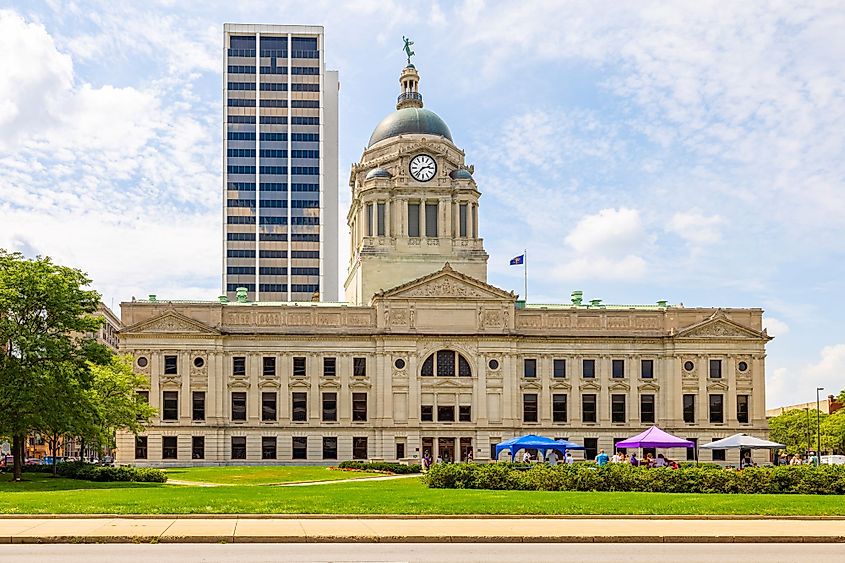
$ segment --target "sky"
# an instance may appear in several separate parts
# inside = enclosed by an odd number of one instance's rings
[[[721,2],[417,1],[179,2],[175,0],[62,2],[53,1],[0,2],[0,248],[47,256],[87,272],[108,306],[153,293],[164,299],[213,299],[221,292],[222,108],[223,22],[325,25],[327,66],[340,74],[340,250],[349,252],[345,212],[350,202],[349,173],[377,123],[393,110],[404,60],[402,35],[412,37],[426,106],[447,121],[457,145],[464,149],[481,192],[480,232],[489,255],[490,283],[522,294],[522,269],[507,262],[527,248],[530,303],[566,303],[573,289],[614,304],[668,302],[707,307],[758,307],[765,310],[764,323],[774,340],[767,347],[767,405],[772,406],[814,400],[817,385],[835,394],[845,387],[845,80],[845,5],[841,2]],[[340,257],[342,277],[349,255]]]

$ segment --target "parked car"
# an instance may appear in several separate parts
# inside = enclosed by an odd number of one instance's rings
[[[845,455],[823,455],[820,459],[821,464],[841,465],[845,465]]]

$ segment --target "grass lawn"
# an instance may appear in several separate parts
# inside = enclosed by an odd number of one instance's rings
[[[326,467],[288,466],[225,466],[223,467],[206,467],[174,468],[165,470],[169,479],[195,482],[232,485],[251,485],[319,481],[342,480],[384,475],[379,473],[331,470]]]
[[[236,485],[221,487],[195,487],[161,484],[124,483],[95,483],[50,477],[42,474],[26,474],[27,483],[11,483],[8,475],[0,476],[0,514],[37,514],[52,513],[75,514],[185,514],[208,513],[244,514],[267,513],[322,514],[435,514],[450,515],[473,514],[569,514],[590,515],[613,514],[666,514],[689,515],[714,514],[782,515],[845,515],[845,501],[841,496],[781,495],[744,495],[584,492],[538,492],[428,489],[416,478],[381,481],[353,481],[302,487],[266,487],[250,485]]]

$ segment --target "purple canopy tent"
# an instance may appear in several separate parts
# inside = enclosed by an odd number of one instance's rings
[[[615,444],[615,448],[692,448],[696,446],[693,442],[672,435],[662,430],[656,426],[652,426],[643,432],[637,435]]]

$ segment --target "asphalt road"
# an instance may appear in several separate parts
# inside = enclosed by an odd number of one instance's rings
[[[75,562],[83,563],[137,561],[152,561],[156,563],[233,562],[269,562],[286,561],[309,562],[376,562],[435,561],[468,563],[473,562],[523,562],[582,561],[593,563],[680,561],[686,563],[741,562],[836,561],[842,558],[842,545],[832,544],[520,544],[333,544],[98,544],[0,545],[0,562]]]

